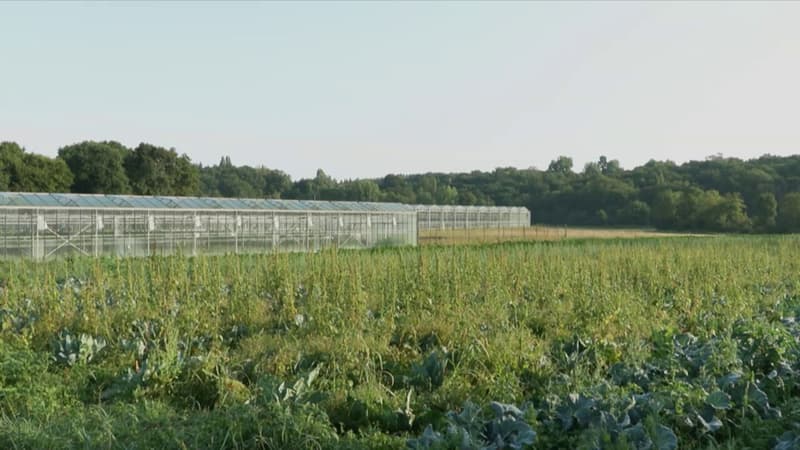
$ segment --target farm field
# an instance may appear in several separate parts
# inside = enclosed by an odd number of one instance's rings
[[[247,255],[191,258],[75,259],[39,264],[25,261],[0,263],[0,448],[271,448],[384,448],[787,449],[800,447],[800,236],[719,236],[686,238],[596,239],[322,252],[314,254]]]
[[[418,232],[420,245],[434,245],[472,243],[494,243],[516,241],[556,241],[568,239],[609,239],[700,236],[686,233],[677,233],[665,232],[642,229],[570,227],[562,227],[542,225],[535,225],[530,227],[518,228],[494,228],[437,230],[433,229],[422,230]]]

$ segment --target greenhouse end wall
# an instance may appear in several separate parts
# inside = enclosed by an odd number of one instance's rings
[[[129,209],[54,208],[0,208],[0,258],[31,258],[39,260],[71,256],[140,256],[182,254],[186,255],[294,251],[316,251],[327,247],[350,248],[364,248],[386,245],[417,245],[417,219],[414,211],[372,212],[326,211],[260,211],[163,209],[153,210]]]

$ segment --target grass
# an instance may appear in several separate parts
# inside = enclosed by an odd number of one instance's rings
[[[800,420],[798,331],[789,320],[800,312],[800,236],[598,239],[342,251],[329,250],[314,254],[249,255],[187,258],[175,257],[1,263],[0,297],[0,448],[403,448],[430,426],[431,445],[449,449],[447,430],[463,430],[477,447],[489,430],[515,429],[503,439],[521,439],[526,426],[536,434],[532,448],[633,448],[660,439],[661,448],[669,448],[669,429],[682,448],[770,448]],[[518,406],[522,415],[492,418],[491,401]],[[478,405],[474,421],[455,416]],[[720,407],[718,397],[729,398],[730,406]],[[737,381],[721,384],[732,373]]]

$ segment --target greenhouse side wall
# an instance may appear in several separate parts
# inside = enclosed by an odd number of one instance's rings
[[[417,245],[417,220],[414,211],[390,212],[381,211],[363,212],[337,211],[290,211],[170,210],[51,208],[2,208],[0,212],[0,258],[29,258],[40,260],[72,256],[142,256],[180,254],[187,255],[241,253],[264,253],[284,251],[317,251],[327,247],[364,248],[387,245]]]
[[[427,205],[415,205],[418,216],[418,230],[425,230],[487,229],[498,228],[519,228],[531,226],[530,212],[527,208],[519,207],[456,206]]]

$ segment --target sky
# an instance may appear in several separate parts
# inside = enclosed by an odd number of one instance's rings
[[[16,141],[32,152],[55,156],[59,147],[85,140],[115,140],[132,147],[144,142],[172,148],[203,164],[215,164],[226,154],[234,164],[279,168],[296,178],[313,177],[319,167],[337,179],[381,177],[386,174],[486,170],[507,166],[544,168],[561,154],[574,158],[576,169],[604,154],[628,169],[654,159],[681,162],[719,154],[743,158],[800,153],[800,2],[362,2],[145,2],[0,2],[0,140]]]

